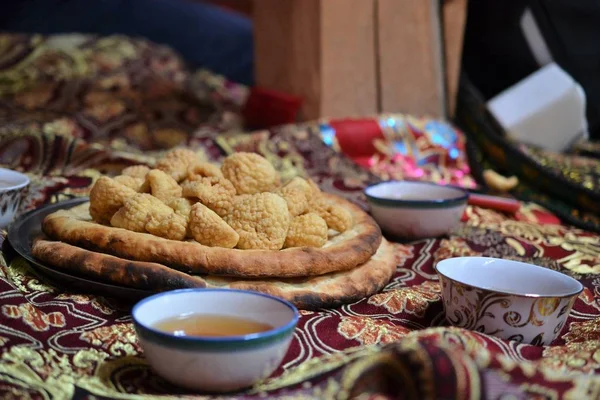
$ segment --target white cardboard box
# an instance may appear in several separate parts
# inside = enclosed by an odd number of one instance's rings
[[[550,63],[516,84],[489,100],[487,104],[488,108],[508,134],[513,138],[519,141],[539,146],[545,149],[559,152],[567,149],[572,142],[583,134],[587,136],[587,123],[585,115],[585,93],[579,84],[567,73],[555,63]]]

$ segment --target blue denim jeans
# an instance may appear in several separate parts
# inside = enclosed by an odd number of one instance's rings
[[[0,29],[5,32],[16,32],[49,34],[78,32],[104,35],[119,34],[144,37],[155,42],[168,45],[180,53],[191,66],[206,68],[223,75],[234,81],[246,84],[253,84],[253,42],[251,21],[245,17],[201,2],[189,0],[16,0],[0,7]]]

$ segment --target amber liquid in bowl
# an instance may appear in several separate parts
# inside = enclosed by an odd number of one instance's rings
[[[273,329],[271,325],[247,319],[232,316],[200,314],[190,314],[164,319],[153,325],[155,329],[178,336],[224,337],[231,336],[239,336],[256,333],[264,332]]]

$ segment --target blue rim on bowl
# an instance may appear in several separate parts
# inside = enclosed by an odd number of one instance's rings
[[[11,175],[17,180],[21,183],[15,183],[10,186],[0,187],[0,191],[4,192],[9,191],[20,189],[30,184],[30,179],[25,174],[12,170],[4,168],[0,168],[0,175],[4,174]]]
[[[288,336],[295,328],[299,319],[299,313],[297,309],[292,303],[277,297],[258,292],[236,289],[223,289],[192,288],[188,289],[179,289],[160,293],[144,298],[134,305],[131,314],[137,333],[148,340],[169,346],[182,349],[213,350],[225,351],[258,347],[275,342]],[[177,336],[154,328],[139,321],[136,317],[137,310],[145,304],[161,297],[192,292],[235,292],[264,297],[282,304],[291,310],[293,314],[291,320],[284,325],[264,332],[236,336],[216,337],[188,336]]]
[[[469,192],[466,190],[457,186],[449,185],[441,185],[430,182],[427,182],[404,180],[398,181],[385,181],[376,183],[365,188],[364,192],[368,200],[372,201],[375,204],[383,206],[398,206],[418,208],[439,208],[459,205],[467,202],[469,197]],[[403,199],[394,199],[375,196],[368,192],[373,188],[385,184],[389,184],[391,183],[406,183],[420,185],[434,186],[439,188],[450,189],[454,190],[460,193],[458,196],[449,198],[425,200]]]

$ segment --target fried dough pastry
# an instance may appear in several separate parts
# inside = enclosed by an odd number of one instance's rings
[[[130,176],[136,178],[144,179],[145,180],[147,174],[150,170],[150,168],[146,166],[142,165],[135,165],[126,168],[122,170],[121,174],[125,176]]]
[[[112,226],[138,232],[146,232],[146,224],[150,217],[150,214],[161,215],[168,215],[174,211],[155,197],[149,194],[137,194],[126,200],[123,205],[112,217],[110,223]]]
[[[225,216],[225,220],[240,236],[237,248],[244,249],[261,249],[278,250],[282,248],[286,237],[290,222],[290,216],[287,205],[284,199],[276,194],[265,192],[251,195],[247,194],[234,197],[231,211]]]
[[[353,222],[351,213],[346,208],[338,207],[321,195],[317,195],[309,204],[309,209],[324,219],[328,227],[341,233],[344,232],[351,227]]]
[[[191,232],[189,228],[189,222],[190,212],[192,207],[196,202],[190,199],[184,198],[175,198],[170,201],[167,205],[175,211],[175,213],[185,218],[185,220],[188,227],[186,237],[192,237]]]
[[[268,160],[257,154],[253,153],[239,152],[228,156],[223,162],[221,169],[225,178],[231,181],[238,195],[245,194],[251,194],[274,191],[280,184],[280,177],[278,173]]]
[[[136,194],[136,191],[108,177],[103,176],[96,181],[90,192],[90,214],[93,220],[102,224],[109,224],[112,217],[123,205],[126,200]]]
[[[182,216],[175,213],[169,208],[172,212],[169,214],[157,214],[151,213],[148,221],[145,227],[148,232],[156,236],[158,236],[173,240],[183,240],[187,233],[187,220]]]
[[[297,247],[321,247],[327,242],[328,236],[328,227],[324,219],[314,213],[308,213],[296,217],[292,219],[284,244],[284,248]]]
[[[110,222],[112,226],[138,232],[147,232],[154,235],[174,240],[184,240],[187,230],[187,220],[183,216],[179,215],[171,208],[155,197],[149,194],[142,193],[137,194],[125,201],[124,205],[114,214]]]
[[[149,183],[152,195],[165,203],[169,203],[173,199],[182,197],[182,189],[174,179],[169,175],[162,171],[157,169],[152,169],[147,175],[147,179]]]
[[[240,237],[236,231],[231,227],[219,216],[213,211],[201,203],[196,203],[191,209],[189,223],[189,228],[191,236],[199,243],[207,246],[214,247],[234,248],[238,242]]]
[[[278,250],[291,247],[323,247],[327,242],[329,228],[341,233],[350,229],[354,223],[352,213],[321,191],[313,180],[296,177],[281,185],[281,177],[269,161],[257,154],[242,152],[233,154],[226,158],[221,166],[205,161],[190,150],[178,148],[168,152],[157,164],[155,170],[142,165],[125,168],[120,175],[114,178],[102,177],[95,183],[90,195],[90,213],[94,221],[135,232],[146,233],[174,240],[192,238],[205,246],[246,249]]]
[[[316,199],[321,193],[320,187],[311,179],[310,178],[305,181],[309,184],[309,185],[312,191],[311,201],[313,197],[314,198]]]
[[[185,198],[173,198],[167,205],[172,209],[178,214],[188,219],[192,207],[195,203],[193,200]]]
[[[284,185],[283,189],[294,189],[303,192],[306,197],[308,201],[312,200],[313,195],[316,190],[319,194],[321,192],[313,181],[307,180],[301,177],[295,177]],[[312,186],[315,185],[316,189]]]
[[[147,181],[143,178],[139,178],[127,175],[119,175],[114,178],[114,180],[130,188],[139,193],[149,192],[149,185]]]
[[[182,183],[184,197],[191,197],[198,198],[200,202],[222,217],[230,210],[233,198],[235,195],[236,191],[232,183],[228,180],[224,178],[214,177],[205,177],[189,182]]]
[[[180,182],[185,179],[188,173],[188,168],[200,161],[196,154],[192,150],[181,148],[177,148],[166,153],[163,158],[158,161],[156,168],[170,175],[175,181]]]
[[[304,213],[308,210],[309,201],[312,199],[313,191],[311,187],[307,181],[297,176],[285,185],[277,192],[286,201],[290,213],[293,218]]]
[[[215,177],[224,178],[223,174],[219,166],[213,164],[208,162],[200,162],[190,166],[187,171],[187,180],[192,181],[200,179],[203,177]]]

